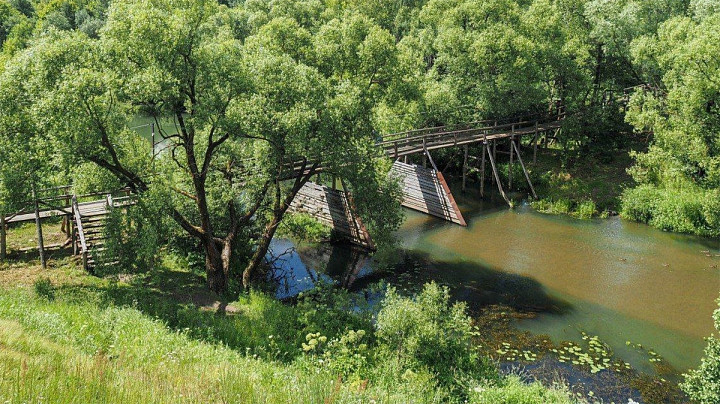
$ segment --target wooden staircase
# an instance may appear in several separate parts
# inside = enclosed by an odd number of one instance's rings
[[[74,223],[73,238],[74,241],[73,246],[75,255],[80,256],[84,269],[92,273],[97,268],[115,265],[119,262],[103,256],[103,252],[106,251],[106,238],[105,231],[107,219],[110,214],[112,208],[116,206],[127,206],[133,204],[130,199],[122,198],[122,201],[113,201],[112,195],[108,195],[105,204],[95,204],[92,209],[88,209],[87,203],[82,210],[80,205],[74,196],[72,202]]]

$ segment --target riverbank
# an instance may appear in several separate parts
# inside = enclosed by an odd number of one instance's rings
[[[554,214],[568,214],[577,218],[585,219],[615,215],[621,210],[621,195],[624,190],[634,186],[634,181],[627,171],[633,164],[630,151],[641,151],[647,148],[647,143],[640,139],[634,139],[627,148],[615,151],[602,157],[589,155],[578,158],[568,158],[568,153],[556,146],[538,150],[537,164],[530,166],[539,200],[532,202],[532,206],[540,212]]]
[[[335,357],[314,354],[303,342],[294,347],[299,335],[315,328],[314,338],[332,340],[338,329],[350,326],[373,329],[365,319],[347,314],[341,303],[349,295],[333,290],[337,298],[321,293],[325,315],[317,314],[318,306],[305,299],[290,307],[262,294],[250,294],[228,304],[205,290],[196,274],[183,269],[181,260],[167,257],[159,271],[151,275],[121,276],[126,281],[88,276],[69,258],[54,259],[46,271],[30,261],[20,265],[0,264],[0,344],[0,361],[3,377],[0,399],[30,402],[42,396],[44,402],[64,402],[71,397],[88,402],[304,402],[374,400],[388,403],[411,398],[416,402],[455,401],[430,374],[405,374],[401,379],[391,383],[393,369],[378,366],[371,378],[341,377],[313,361],[332,361]],[[663,374],[648,377],[629,369],[604,368],[595,370],[598,365],[576,362],[586,355],[574,343],[553,344],[548,337],[517,330],[513,321],[533,315],[505,306],[491,306],[473,314],[472,340],[480,355],[495,362],[504,376],[492,382],[492,367],[487,369],[490,379],[465,398],[477,403],[515,402],[514,398],[523,397],[523,403],[557,403],[634,400],[649,403],[679,402],[677,386],[662,378]],[[310,319],[304,326],[287,327],[297,319]],[[604,350],[600,358],[611,358],[613,366],[621,363]],[[565,382],[582,380],[566,392]],[[378,345],[371,330],[366,343]]]
[[[500,376],[494,364],[471,343],[476,330],[459,306],[451,307],[441,287],[426,286],[417,302],[399,295],[389,300],[384,298],[373,312],[376,321],[370,319],[371,312],[356,312],[361,296],[321,285],[286,305],[271,295],[253,291],[229,302],[205,290],[201,271],[195,271],[187,259],[165,252],[152,272],[143,274],[122,274],[101,278],[87,275],[72,257],[57,250],[50,256],[48,269],[42,269],[31,254],[11,254],[12,261],[0,263],[0,387],[0,401],[63,403],[73,401],[105,403],[149,402],[165,403],[260,402],[274,403],[417,402],[513,403],[520,399],[529,404],[576,402],[562,386],[544,387],[539,383],[522,383],[517,375]],[[10,236],[17,240],[30,233],[26,227],[11,229]],[[57,226],[47,226],[46,233],[51,233]],[[395,330],[404,336],[397,340]]]

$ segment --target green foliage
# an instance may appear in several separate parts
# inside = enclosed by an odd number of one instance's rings
[[[400,296],[394,288],[389,288],[381,309],[377,316],[376,333],[381,348],[386,356],[397,358],[402,366],[413,371],[430,370],[442,385],[449,386],[457,392],[466,391],[473,382],[493,377],[494,372],[486,359],[480,357],[472,345],[472,329],[470,320],[465,311],[465,305],[461,303],[450,304],[448,289],[433,283],[425,285],[421,293],[413,299]]]
[[[492,385],[485,387],[479,387],[471,391],[471,397],[470,402],[480,404],[570,404],[574,402],[569,396],[568,390],[564,386],[549,389],[536,382],[529,384],[524,383],[518,376],[511,376],[496,385]]]
[[[612,161],[616,150],[626,148],[628,141],[627,135],[631,128],[624,121],[624,116],[621,110],[614,103],[609,106],[591,106],[581,113],[568,117],[563,124],[562,134],[559,140],[564,148],[564,158],[566,163],[572,158],[586,158],[590,155],[595,156],[599,161],[607,163]]]
[[[627,190],[623,195],[623,204],[622,213],[625,218],[646,223],[667,231],[694,234],[711,237],[717,237],[720,233],[720,190],[704,190],[700,188],[693,188],[668,191],[660,189],[649,184],[645,184],[633,189]]]
[[[299,242],[318,242],[329,239],[330,235],[331,229],[310,216],[305,214],[289,214],[284,219],[277,234],[282,237],[288,237]]]
[[[50,279],[46,278],[41,278],[36,280],[33,285],[36,296],[47,299],[47,300],[51,301],[55,299],[55,288]]]
[[[720,62],[715,58],[706,59],[706,56],[720,53],[720,34],[716,28],[720,20],[718,13],[693,20],[688,17],[673,18],[661,25],[656,35],[643,38],[633,43],[633,55],[637,64],[643,67],[653,79],[662,83],[662,88],[654,91],[639,90],[633,95],[627,119],[639,131],[652,131],[654,135],[653,143],[647,153],[635,154],[636,164],[630,172],[641,186],[636,190],[627,192],[623,197],[624,209],[628,217],[646,222],[666,230],[713,236],[719,235],[717,210],[718,191],[720,187],[720,138],[718,132],[720,125],[720,102],[717,98],[720,85],[714,78],[720,73]]]
[[[708,404],[720,402],[720,340],[714,336],[710,336],[707,340],[708,345],[705,349],[703,358],[699,367],[685,375],[685,381],[680,385],[691,399],[701,404]],[[720,310],[716,310],[713,315],[714,322],[716,330],[720,331]]]
[[[594,201],[590,200],[572,201],[566,198],[552,199],[548,198],[544,198],[537,201],[532,201],[532,205],[538,212],[553,214],[569,214],[580,219],[590,219],[599,214],[597,207]]]
[[[583,219],[589,219],[593,217],[597,212],[596,206],[594,202],[590,200],[586,200],[579,203],[575,210],[575,214],[578,218]]]
[[[96,274],[102,276],[120,271],[127,273],[145,272],[153,269],[162,246],[168,243],[171,225],[167,216],[166,208],[163,204],[164,197],[153,190],[136,197],[136,204],[130,209],[113,209],[106,220],[104,232],[105,241],[105,251],[94,252],[97,261],[108,263],[116,262],[118,263],[108,267],[102,267]]]

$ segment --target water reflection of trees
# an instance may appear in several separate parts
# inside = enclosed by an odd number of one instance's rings
[[[339,287],[351,289],[357,280],[363,276],[362,272],[368,263],[369,257],[366,251],[350,245],[340,244],[310,246],[305,248],[298,248],[292,244],[289,248],[282,245],[279,251],[276,246],[268,252],[267,262],[270,269],[268,280],[277,285],[279,294],[288,295],[294,290],[297,292],[314,287],[319,282],[332,280]],[[305,287],[303,283],[309,283]]]

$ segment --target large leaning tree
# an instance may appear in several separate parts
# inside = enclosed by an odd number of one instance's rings
[[[60,155],[61,165],[91,163],[111,173],[115,178],[142,193],[157,186],[172,190],[173,196],[166,201],[167,211],[183,230],[199,242],[205,255],[208,286],[215,291],[226,290],[231,272],[241,272],[245,287],[259,270],[277,229],[299,189],[321,170],[343,178],[347,189],[355,194],[358,211],[372,229],[383,235],[400,223],[393,184],[387,181],[388,164],[373,145],[375,140],[370,122],[374,103],[390,80],[394,43],[390,34],[365,21],[351,16],[331,21],[311,34],[288,17],[272,21],[248,37],[235,28],[243,23],[238,14],[212,0],[135,0],[114,2],[97,40],[80,33],[50,32],[13,60],[14,67],[1,75],[0,85],[19,88],[15,96],[24,101],[15,115],[32,123],[32,139],[46,139]],[[130,122],[138,115],[154,116],[163,150],[152,165],[149,143],[143,151],[138,135],[130,129]],[[234,252],[251,244],[252,248],[246,260],[240,260]]]

